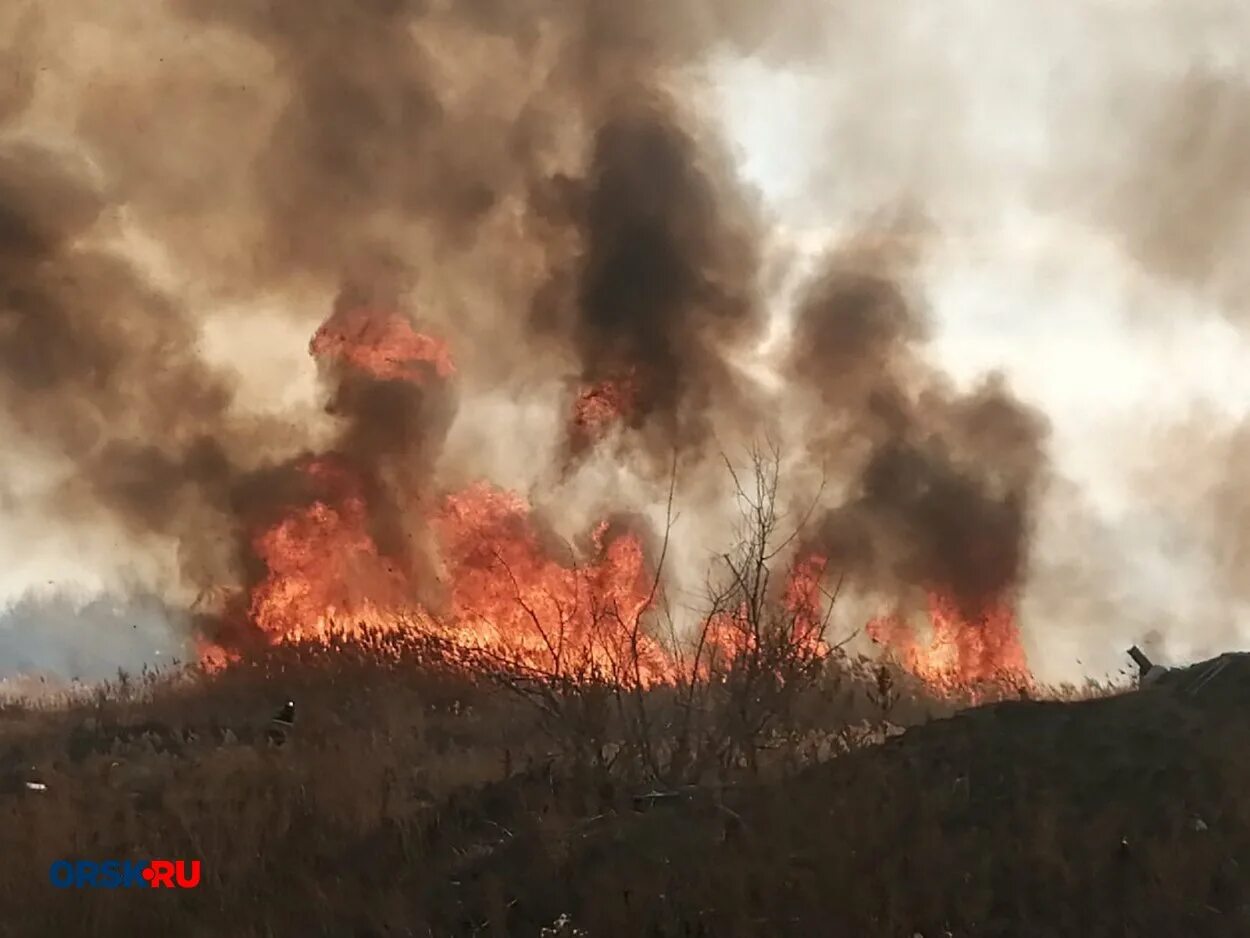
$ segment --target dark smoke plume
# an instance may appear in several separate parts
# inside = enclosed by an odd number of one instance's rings
[[[135,531],[173,535],[188,551],[203,531],[230,540],[229,494],[247,471],[235,465],[241,450],[254,458],[259,441],[299,444],[298,428],[244,422],[233,413],[233,378],[207,365],[200,354],[197,316],[115,251],[88,243],[112,225],[117,205],[164,237],[177,262],[212,281],[222,294],[269,291],[306,277],[349,292],[384,264],[398,266],[399,295],[427,236],[451,250],[472,244],[492,214],[522,210],[562,163],[577,170],[579,139],[594,168],[585,183],[591,259],[584,300],[599,336],[618,332],[612,360],[643,357],[642,331],[621,321],[630,314],[609,293],[658,274],[656,285],[634,287],[648,322],[668,335],[656,380],[675,370],[682,329],[668,319],[694,313],[711,320],[742,315],[744,286],[716,282],[734,272],[715,253],[749,261],[750,244],[713,229],[717,195],[690,164],[698,155],[673,107],[633,117],[621,114],[667,67],[703,50],[702,20],[674,11],[603,4],[532,4],[524,14],[483,2],[455,6],[377,1],[356,4],[220,2],[182,4],[189,30],[222,25],[268,51],[271,77],[258,87],[256,57],[242,56],[238,83],[231,88],[229,67],[161,59],[143,74],[105,73],[87,92],[77,126],[99,170],[76,169],[38,146],[5,142],[0,157],[0,282],[3,292],[0,362],[7,415],[17,430],[74,463],[82,500],[99,500]],[[437,448],[411,413],[427,407],[405,388],[342,377],[334,403],[347,418],[342,443],[359,458]],[[39,42],[18,50],[0,93],[0,117],[17,126],[32,103]],[[492,49],[506,49],[532,86],[514,89],[483,67]],[[611,219],[623,198],[644,196],[652,170],[666,178],[631,218]],[[276,98],[272,123],[258,144],[251,114]],[[463,64],[438,59],[433,47],[445,41],[469,56]],[[598,371],[594,342],[574,334],[569,340]],[[202,574],[209,581],[227,574],[216,561]],[[237,242],[225,264],[217,247]]]
[[[570,336],[582,364],[581,380],[586,386],[626,378],[641,390],[627,421],[636,428],[655,422],[667,451],[679,443],[697,449],[709,433],[706,412],[714,400],[725,413],[741,405],[723,351],[757,337],[761,323],[757,292],[758,230],[731,193],[718,186],[693,138],[676,123],[672,105],[646,100],[624,104],[596,134],[587,178],[572,184],[570,220],[579,235],[580,252],[568,269],[560,268],[538,297],[532,321],[540,335]]]
[[[1019,589],[1026,571],[1036,504],[1046,472],[1046,422],[1037,412],[1017,401],[1000,379],[991,379],[969,393],[957,392],[923,365],[920,356],[928,325],[908,283],[908,264],[893,251],[876,249],[865,252],[834,252],[799,308],[792,369],[818,396],[821,415],[811,438],[813,446],[839,455],[852,480],[843,501],[824,514],[809,546],[828,555],[833,567],[846,573],[849,583],[890,595],[918,588],[941,589],[971,614]]]

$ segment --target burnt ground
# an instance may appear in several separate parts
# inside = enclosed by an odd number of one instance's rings
[[[1195,695],[1173,686],[1084,701],[1012,701],[925,722],[887,741],[798,769],[662,793],[617,775],[574,770],[555,757],[529,713],[485,690],[405,670],[336,668],[314,675],[283,665],[280,686],[304,707],[291,744],[277,750],[262,743],[274,682],[242,675],[133,700],[103,699],[51,712],[11,709],[0,715],[5,790],[0,796],[0,927],[4,935],[456,936],[460,935],[711,936],[1119,936],[1250,935],[1250,681],[1238,668]],[[47,882],[51,859],[162,856],[203,858],[202,886],[189,892],[55,890]],[[841,685],[846,696],[828,699],[829,712],[845,722],[861,719],[854,686]],[[20,785],[21,772],[37,773],[48,789],[35,794]]]

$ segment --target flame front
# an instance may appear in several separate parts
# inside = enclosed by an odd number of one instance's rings
[[[385,629],[397,627],[396,612],[405,609],[408,586],[395,565],[382,556],[368,531],[365,499],[349,467],[323,456],[298,467],[319,493],[310,504],[291,510],[277,522],[255,534],[252,550],[265,565],[268,576],[251,591],[250,620],[269,637],[293,639],[324,638],[333,631],[364,626]]]
[[[334,480],[337,497],[320,497],[257,533],[253,547],[269,573],[251,592],[250,619],[272,640],[320,640],[365,629],[385,631],[421,628],[514,669],[567,680],[608,679],[627,685],[649,685],[674,678],[672,661],[655,639],[644,631],[643,618],[655,591],[638,536],[625,532],[609,538],[606,524],[593,532],[594,555],[585,561],[554,559],[542,549],[527,503],[520,497],[481,482],[448,496],[433,521],[448,585],[447,610],[437,616],[415,599],[415,586],[380,551],[368,533],[364,502],[338,465],[317,459],[304,471]],[[214,648],[210,664],[221,663],[222,651]]]
[[[915,628],[900,614],[878,617],[868,624],[867,631],[871,638],[895,654],[905,668],[940,693],[981,695],[986,689],[1009,690],[1028,690],[1033,684],[1013,607],[1009,601],[999,598],[981,603],[975,613],[969,614],[947,593],[932,589],[928,594],[928,613],[930,632],[927,643],[918,636]]]
[[[509,661],[558,677],[606,677],[625,684],[652,684],[673,677],[671,661],[659,644],[645,632],[643,619],[656,589],[647,571],[641,541],[629,532],[608,539],[606,525],[600,525],[593,534],[594,555],[586,562],[559,562],[546,554],[531,523],[528,505],[519,496],[482,483],[448,497],[435,523],[450,584],[450,615],[458,641],[483,647]]]
[[[375,535],[365,476],[349,456],[326,454],[306,458],[292,467],[306,496],[254,531],[249,546],[265,573],[251,588],[247,610],[249,625],[268,641],[325,641],[330,635],[419,629],[448,640],[456,647],[513,670],[568,681],[604,679],[626,686],[648,686],[680,679],[684,654],[663,644],[646,628],[663,590],[636,533],[597,525],[581,557],[568,547],[552,553],[523,497],[483,482],[443,495],[417,524],[427,525],[437,552],[437,581],[417,582],[413,566],[387,554]],[[894,652],[904,666],[938,691],[951,693],[987,683],[1028,687],[1030,676],[1011,607],[1003,602],[986,603],[972,618],[940,590],[929,594],[930,637],[925,643],[900,614],[870,621],[868,635]],[[761,661],[780,648],[790,659],[815,662],[825,658],[826,558],[807,554],[791,565],[778,602],[765,611],[757,598],[735,597],[733,607],[716,610],[703,621],[700,674],[750,656]],[[447,345],[417,331],[405,317],[364,308],[336,312],[314,335],[309,350],[316,359],[371,382],[402,382],[423,390],[456,374]],[[587,388],[575,404],[572,435],[590,444],[637,407],[638,389],[633,375]],[[223,667],[237,654],[228,645],[204,641],[201,660],[212,669]]]

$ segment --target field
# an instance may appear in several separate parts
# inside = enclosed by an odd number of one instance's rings
[[[759,742],[754,759],[711,760],[693,774],[664,759],[661,779],[649,774],[609,689],[565,688],[556,709],[517,685],[466,673],[419,643],[359,641],[332,647],[283,647],[216,675],[148,675],[49,703],[9,702],[0,717],[4,813],[0,921],[10,935],[452,936],[457,935],[879,935],[883,936],[1242,935],[1250,933],[1246,863],[1250,863],[1246,701],[1234,689],[1187,702],[1163,691],[1112,695],[1104,689],[1066,690],[1067,701],[1012,700],[961,711],[927,698],[900,673],[834,655]],[[54,889],[47,878],[53,859],[201,858],[202,884],[188,891]],[[671,743],[677,704],[649,691],[650,744]],[[281,746],[267,739],[271,715],[287,697],[298,705],[295,729]]]

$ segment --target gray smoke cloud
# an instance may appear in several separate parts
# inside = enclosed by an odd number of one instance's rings
[[[1102,645],[1107,624],[1053,626],[1117,607],[1113,556],[1107,578],[1064,575],[1065,528],[1042,516],[1044,499],[1100,528],[1090,499],[1055,495],[1053,419],[1001,377],[964,382],[936,365],[951,254],[989,283],[1023,223],[1070,226],[1097,241],[1152,296],[1179,291],[1240,328],[1246,184],[1238,155],[1249,124],[1243,52],[1250,21],[1235,3],[1059,6],[956,3],[939,19],[926,4],[896,0],[869,5],[711,0],[622,4],[606,0],[286,2],[190,0],[155,9],[60,0],[6,7],[0,83],[0,420],[15,444],[6,464],[58,463],[62,480],[3,497],[40,505],[49,527],[113,526],[122,562],[169,549],[190,592],[256,578],[245,538],[263,507],[300,499],[292,468],[310,453],[332,451],[352,462],[371,492],[373,536],[403,563],[409,519],[441,481],[497,474],[565,496],[575,516],[612,507],[608,486],[642,500],[677,448],[699,504],[719,501],[705,471],[728,443],[769,432],[837,478],[816,539],[873,591],[939,580],[971,604],[993,593],[1029,592],[1040,625],[1077,647]],[[308,361],[301,373],[258,365],[247,338],[262,306],[281,324],[273,334],[309,336],[334,309],[386,307],[448,342],[457,365],[453,388],[406,387]],[[741,180],[742,155],[723,139],[713,102],[727,62],[747,66],[744,95],[780,69],[798,91],[764,105],[803,131],[766,196]],[[639,389],[621,429],[565,478],[569,411],[582,388],[628,376]],[[1192,504],[1194,552],[1218,558],[1217,592],[1237,595],[1236,471]],[[789,225],[832,229],[808,279],[783,303],[773,289],[774,212]],[[780,392],[765,393],[738,366],[779,323],[785,349],[764,363]],[[1185,504],[1186,476],[1161,465],[1148,496]],[[1134,329],[1157,329],[1156,302],[1141,305]],[[523,444],[538,454],[524,470],[507,451]],[[1020,315],[1035,324],[1056,321],[1042,305]],[[312,390],[299,407],[284,395],[295,384]],[[1215,447],[1239,467],[1242,446]]]

